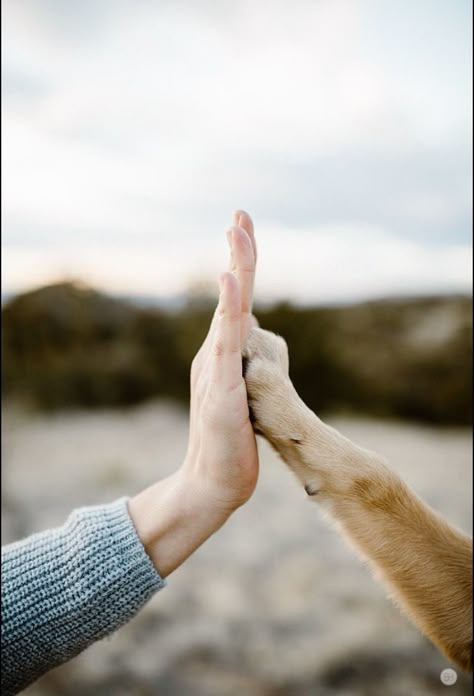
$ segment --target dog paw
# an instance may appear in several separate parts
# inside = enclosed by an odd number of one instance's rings
[[[244,369],[244,376],[250,364],[253,366],[253,371],[264,369],[270,369],[275,372],[279,371],[286,375],[288,374],[289,362],[287,344],[283,338],[269,331],[258,328],[253,328],[249,333],[248,338],[243,351]]]
[[[279,416],[282,410],[281,406],[286,394],[291,387],[288,375],[289,362],[287,345],[283,338],[271,332],[259,328],[255,328],[250,331],[243,353],[243,372],[246,383],[251,420],[253,421],[255,431],[269,436],[278,426]]]

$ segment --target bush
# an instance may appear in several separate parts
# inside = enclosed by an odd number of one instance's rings
[[[283,336],[288,343],[290,356],[290,375],[300,395],[311,408],[319,413],[342,411],[408,418],[446,424],[469,424],[472,418],[471,298],[454,297],[419,300],[383,301],[338,308],[298,308],[286,303],[255,311],[262,326]],[[203,303],[189,303],[179,311],[168,313],[156,308],[140,308],[71,282],[41,288],[15,298],[2,308],[2,395],[29,399],[44,408],[119,406],[130,405],[155,396],[172,397],[186,404],[189,398],[189,373],[191,361],[207,332],[213,308]]]

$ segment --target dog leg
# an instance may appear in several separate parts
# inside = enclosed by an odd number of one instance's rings
[[[244,372],[255,431],[266,438],[300,480],[309,496],[323,506],[341,531],[370,563],[391,594],[416,624],[457,666],[472,671],[472,540],[447,522],[424,503],[376,453],[361,448],[321,421],[300,399],[289,378],[287,346],[282,338],[261,329],[252,329],[244,351]]]

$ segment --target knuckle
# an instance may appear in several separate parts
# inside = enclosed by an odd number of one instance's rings
[[[217,315],[219,322],[220,326],[240,320],[241,312],[239,311],[232,311],[222,306],[217,309]]]
[[[222,340],[218,339],[214,342],[212,349],[213,356],[216,358],[220,358],[224,355],[225,351],[225,348],[223,343]]]

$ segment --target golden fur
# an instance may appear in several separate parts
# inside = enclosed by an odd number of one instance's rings
[[[255,430],[266,437],[303,484],[308,494],[323,505],[341,531],[370,563],[393,597],[415,623],[449,659],[464,670],[472,671],[472,539],[451,525],[424,503],[376,453],[361,448],[321,421],[300,399],[288,377],[288,356],[286,344],[282,338],[261,329],[252,329],[244,351],[245,378]]]

